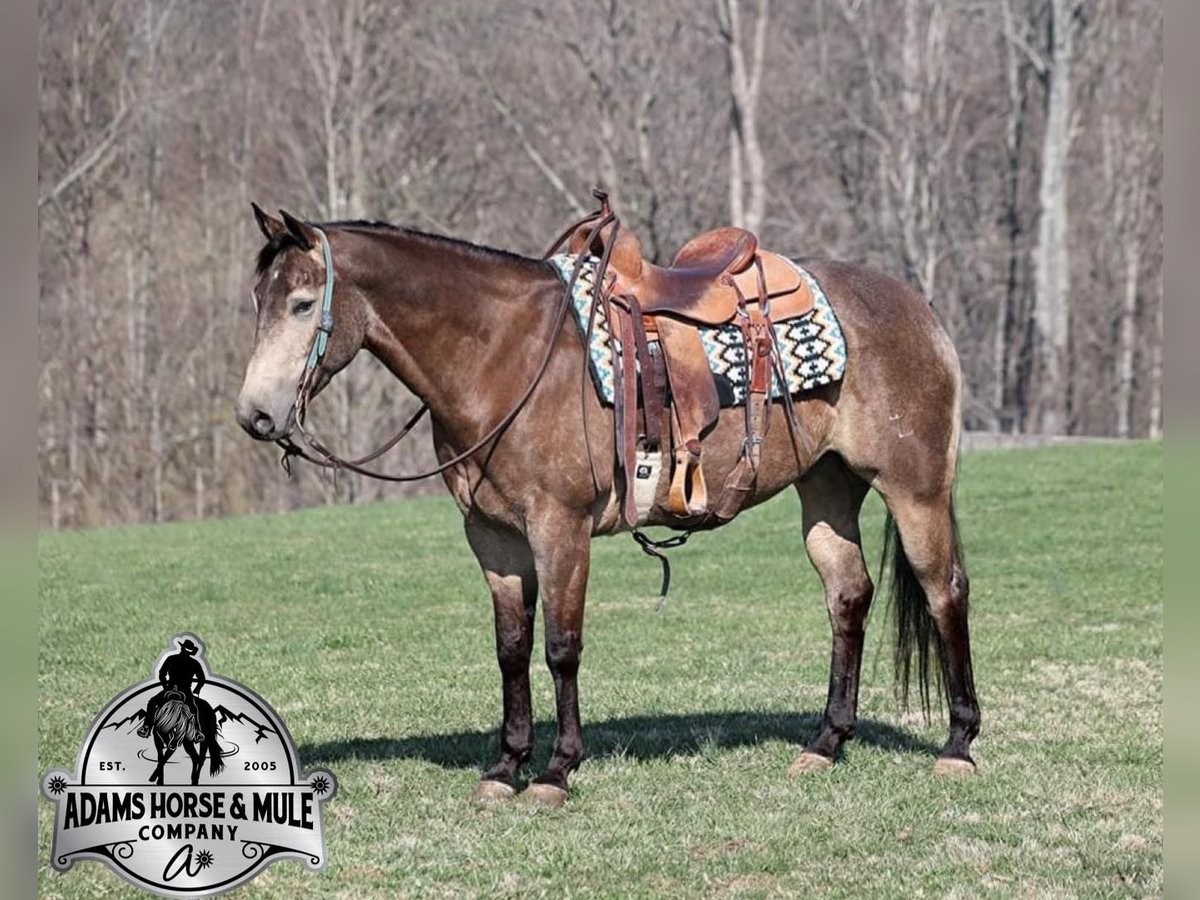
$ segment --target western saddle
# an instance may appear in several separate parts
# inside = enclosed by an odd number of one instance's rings
[[[772,379],[787,385],[772,324],[804,315],[813,308],[813,296],[797,268],[786,258],[760,248],[756,235],[742,228],[722,227],[693,237],[676,255],[671,267],[661,267],[645,259],[637,236],[621,227],[604,191],[595,190],[601,209],[566,229],[546,255],[547,259],[565,244],[568,254],[597,259],[593,320],[600,307],[622,351],[614,356],[614,410],[618,461],[626,476],[622,512],[629,525],[637,526],[657,483],[658,467],[644,464],[662,451],[664,433],[671,440],[673,467],[666,509],[689,527],[727,521],[739,511],[754,486],[767,419]],[[721,401],[698,329],[737,324],[744,338],[747,394],[745,405],[746,434],[741,456],[711,507],[702,466],[702,438],[717,423]],[[803,438],[791,402],[782,402],[796,456]],[[643,420],[639,429],[639,396]]]

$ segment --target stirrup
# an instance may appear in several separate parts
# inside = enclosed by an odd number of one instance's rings
[[[674,470],[668,498],[668,508],[674,515],[682,517],[705,515],[708,507],[707,489],[701,465],[701,446],[699,440],[692,440],[681,446],[677,446],[674,453]]]

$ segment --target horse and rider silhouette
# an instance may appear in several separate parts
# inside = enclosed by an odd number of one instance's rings
[[[141,738],[153,737],[157,753],[157,763],[149,783],[163,785],[163,767],[181,744],[192,761],[191,784],[198,784],[200,771],[206,756],[209,760],[209,774],[213,777],[224,769],[221,750],[216,738],[219,731],[213,707],[198,696],[206,680],[203,668],[195,657],[199,647],[189,639],[183,639],[179,653],[166,657],[157,674],[164,690],[152,697],[147,706],[143,722],[137,733]]]

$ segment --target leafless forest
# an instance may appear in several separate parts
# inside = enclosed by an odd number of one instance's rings
[[[44,0],[39,50],[40,414],[38,439],[40,520],[55,527],[226,515],[334,501],[369,501],[393,490],[345,476],[332,483],[309,469],[287,481],[272,452],[240,435],[231,412],[254,329],[248,289],[258,239],[249,201],[314,219],[375,218],[535,255],[568,220],[591,208],[590,186],[607,185],[625,221],[660,260],[698,230],[733,222],[757,230],[766,246],[792,255],[858,259],[908,278],[930,297],[957,343],[964,370],[967,428],[1062,434],[1153,436],[1162,430],[1162,8],[1152,0],[551,0],[512,3],[376,0]],[[416,402],[369,359],[356,362],[316,403],[314,420],[345,451],[361,451],[394,429]],[[392,468],[429,462],[430,441],[420,439]]]

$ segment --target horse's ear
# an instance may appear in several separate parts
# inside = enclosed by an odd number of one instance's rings
[[[297,219],[286,211],[280,210],[284,226],[288,232],[305,251],[310,250],[319,243],[319,239],[313,227]]]
[[[267,213],[256,203],[252,201],[251,205],[257,223],[265,238],[269,241],[275,238],[286,230],[283,222]]]

